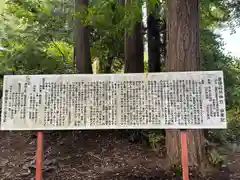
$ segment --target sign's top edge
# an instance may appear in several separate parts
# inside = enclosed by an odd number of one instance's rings
[[[167,73],[176,74],[176,73],[185,74],[199,73],[200,74],[205,73],[209,74],[214,73],[223,73],[223,71],[221,70],[217,70],[215,71],[179,71],[163,72],[151,72],[147,73],[149,72],[139,73],[123,73],[113,74],[115,73],[109,74],[42,74],[30,75],[26,74],[22,75],[4,75],[4,77],[21,76],[94,76],[92,75],[97,76],[106,76],[119,75],[124,76],[138,74],[138,75],[143,74],[154,75],[159,74],[163,74],[163,73],[165,74]]]

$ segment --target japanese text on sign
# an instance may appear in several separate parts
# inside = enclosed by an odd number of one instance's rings
[[[26,75],[4,76],[4,82],[1,127],[2,130],[37,130],[41,129],[45,130],[50,129],[101,129],[144,128],[163,129],[172,128],[176,129],[209,128],[226,128],[226,118],[223,79],[223,73],[220,71],[199,71],[197,72],[176,72],[143,74],[114,74],[84,75],[80,74],[70,75]]]

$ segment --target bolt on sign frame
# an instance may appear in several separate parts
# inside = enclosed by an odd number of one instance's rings
[[[38,180],[41,180],[41,172],[42,160],[42,145],[43,137],[42,130],[71,130],[98,129],[225,129],[227,125],[226,118],[223,71],[192,71],[190,72],[177,72],[122,74],[91,74],[35,75],[10,75],[4,76],[1,121],[1,130],[38,130],[38,153],[37,169],[39,170],[36,174]],[[186,134],[182,131],[182,143],[186,144]],[[182,162],[187,162],[187,156],[183,155]],[[187,151],[187,146],[182,147]]]

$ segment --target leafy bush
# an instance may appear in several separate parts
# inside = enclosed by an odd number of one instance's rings
[[[158,151],[160,150],[165,141],[164,142],[165,138],[160,132],[156,132],[150,131],[148,135],[148,138],[149,144],[153,150]]]
[[[235,143],[240,143],[240,109],[238,108],[236,108],[228,112],[228,117],[229,121],[228,122],[228,126],[226,135],[227,141]]]
[[[216,149],[212,149],[208,154],[208,160],[210,164],[216,167],[218,167],[222,165],[224,161],[223,157],[218,153]]]
[[[209,133],[208,140],[223,144],[230,143],[234,143],[239,144],[240,142],[240,110],[239,108],[235,108],[230,110],[227,112],[227,117],[228,121],[227,128],[226,130],[213,130],[209,131]]]

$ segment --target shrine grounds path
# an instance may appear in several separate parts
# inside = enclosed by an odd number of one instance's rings
[[[168,172],[164,170],[166,166],[166,161],[163,157],[162,151],[156,152],[151,149],[147,144],[136,142],[134,143],[129,141],[124,134],[124,131],[66,131],[59,133],[58,131],[54,134],[49,132],[45,134],[44,175],[44,180],[90,180],[94,179],[99,180],[179,180],[182,178],[175,172]],[[33,132],[0,132],[0,180],[34,180],[35,166],[35,159],[36,138]],[[234,151],[225,147],[220,147],[220,151],[225,158],[224,164],[221,168],[209,170],[205,176],[191,172],[191,180],[240,180],[240,151]]]

